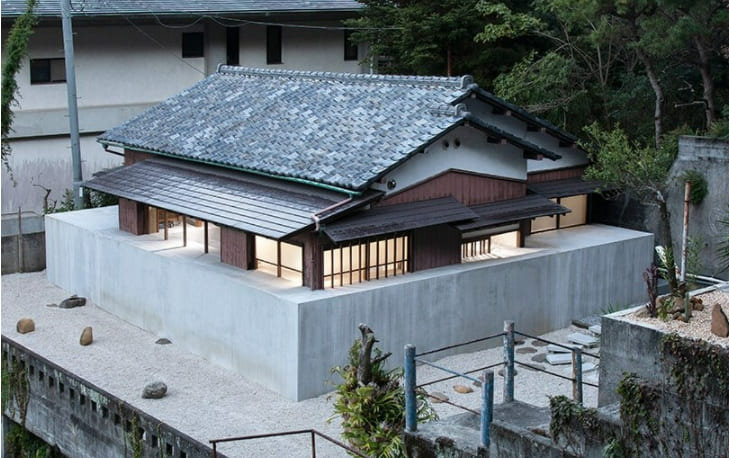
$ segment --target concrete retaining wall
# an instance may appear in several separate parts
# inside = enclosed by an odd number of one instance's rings
[[[33,272],[45,269],[45,238],[43,216],[34,213],[26,212],[21,215],[20,224],[17,213],[2,215],[2,274],[8,274],[18,272]]]
[[[84,295],[103,308],[140,327],[169,338],[194,353],[232,369],[294,400],[306,399],[332,390],[328,380],[332,366],[345,364],[349,347],[358,336],[357,323],[366,322],[375,331],[383,350],[393,352],[392,364],[400,364],[404,344],[412,343],[424,351],[500,332],[506,319],[516,321],[518,330],[529,333],[542,333],[568,325],[571,319],[595,313],[609,305],[634,303],[644,295],[641,274],[652,258],[652,235],[606,226],[585,226],[534,235],[528,239],[528,254],[512,258],[450,266],[336,289],[313,291],[255,271],[243,271],[220,263],[214,255],[203,255],[200,247],[179,248],[170,243],[123,233],[117,229],[116,206],[49,216],[46,223],[49,280],[72,293]]]
[[[149,458],[164,456],[199,458],[211,456],[212,450],[208,446],[197,441],[137,409],[88,382],[56,365],[9,339],[2,338],[2,356],[12,370],[24,370],[27,377],[29,398],[24,425],[32,433],[52,445],[56,445],[65,456],[85,458],[133,456],[133,448],[138,446],[142,457]],[[5,416],[18,424],[22,423],[21,411],[13,400],[13,407],[3,411],[3,422],[8,421]]]

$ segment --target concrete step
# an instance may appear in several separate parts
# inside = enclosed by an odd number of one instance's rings
[[[567,341],[582,345],[586,347],[594,347],[599,345],[599,339],[593,336],[578,332],[571,334],[567,337]]]
[[[570,349],[560,346],[552,344],[547,345],[547,351],[551,353],[573,353]],[[582,349],[582,345],[568,345],[569,347]]]
[[[572,363],[572,355],[569,353],[552,353],[547,355],[547,362],[552,365],[564,365]]]

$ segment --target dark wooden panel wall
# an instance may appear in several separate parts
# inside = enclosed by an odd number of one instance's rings
[[[255,242],[254,235],[239,230],[224,226],[220,226],[220,252],[221,262],[227,264],[243,269],[249,270],[255,268]]]
[[[452,196],[464,205],[471,205],[522,197],[526,194],[526,184],[522,181],[479,175],[457,171],[448,171],[424,182],[417,184],[397,193],[393,194],[382,201],[379,205],[397,204],[432,199],[441,197]]]
[[[155,155],[148,153],[140,152],[128,149],[124,149],[124,165],[126,166],[148,159],[155,157]]]
[[[136,235],[140,235],[148,233],[148,213],[145,205],[138,202],[122,198],[119,198],[119,229]]]
[[[583,176],[586,167],[583,166],[538,172],[528,174],[527,183],[536,183],[572,178],[578,178]]]
[[[412,231],[411,240],[410,269],[413,272],[446,265],[457,264],[461,263],[461,252],[460,248],[461,240],[460,234],[458,230],[448,225],[441,225],[426,228],[422,228]]]

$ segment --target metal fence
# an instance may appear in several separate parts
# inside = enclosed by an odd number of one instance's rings
[[[480,381],[469,375],[483,370],[483,377],[480,412],[439,398],[440,401],[480,416],[480,429],[481,445],[487,448],[490,444],[490,425],[493,419],[493,367],[504,366],[503,399],[505,403],[514,401],[514,380],[516,364],[563,379],[572,381],[573,401],[583,404],[583,384],[597,388],[598,385],[583,381],[582,356],[584,355],[599,359],[599,355],[583,351],[580,347],[565,345],[515,330],[513,321],[504,321],[504,332],[485,337],[417,354],[415,346],[405,345],[406,431],[417,432],[417,397],[418,391],[429,385],[461,377],[476,383]],[[503,336],[503,361],[468,371],[461,372],[427,361],[421,357],[464,346],[486,341]],[[572,376],[568,377],[545,369],[515,360],[515,335],[521,336],[561,347],[572,353]],[[416,363],[432,367],[452,375],[417,385]]]
[[[367,458],[367,455],[329,436],[314,429],[299,430],[253,435],[242,436],[226,438],[210,440],[213,451],[213,458],[218,457],[217,444],[221,443],[250,440],[306,434],[310,435],[311,443],[311,454],[312,458],[316,458],[316,438],[317,436],[345,450],[355,456]]]

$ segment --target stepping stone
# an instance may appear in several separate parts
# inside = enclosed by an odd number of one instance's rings
[[[503,369],[499,369],[497,373],[498,375],[503,377],[504,375],[504,369],[502,368]],[[514,376],[516,376],[518,372],[515,368],[514,371]]]
[[[458,384],[453,386],[453,390],[461,394],[465,394],[473,392],[473,389],[467,386]]]
[[[589,363],[583,363],[582,368],[582,370],[583,374],[584,374],[595,371],[598,367],[596,364],[587,362]],[[563,373],[566,375],[571,375],[572,373],[572,369],[571,367],[563,369]]]
[[[568,353],[551,353],[546,356],[547,362],[552,365],[563,365],[572,363],[572,355]]]
[[[567,340],[574,343],[588,347],[593,347],[599,345],[599,339],[593,336],[577,332],[579,333],[574,333],[567,336]]]
[[[578,327],[586,329],[593,325],[599,325],[601,322],[601,315],[592,315],[579,319],[573,319],[572,324]]]
[[[543,347],[548,345],[548,343],[537,340],[533,340],[532,345],[536,347]]]
[[[515,350],[515,353],[520,354],[532,354],[537,352],[537,349],[530,347],[522,347],[524,348],[519,348]]]
[[[434,393],[429,393],[429,396],[431,400],[431,402],[436,403],[442,403],[449,400],[448,396],[442,393],[438,392],[432,392]]]
[[[531,360],[535,362],[541,363],[547,361],[547,355],[543,353],[538,353],[533,356],[532,356]]]
[[[588,328],[588,330],[594,334],[599,335],[597,336],[601,335],[601,325],[593,325]]]
[[[547,351],[551,353],[573,353],[570,349],[560,346],[552,344],[547,345]],[[582,345],[569,345],[570,347],[582,349]]]
[[[169,339],[165,338],[160,338],[154,343],[161,345],[167,345],[172,343]]]
[[[517,346],[523,345],[525,343],[525,339],[524,338],[516,337],[514,340],[514,345]]]
[[[521,367],[527,370],[534,371],[545,370],[545,366],[544,366],[540,364],[530,364],[522,363]]]

